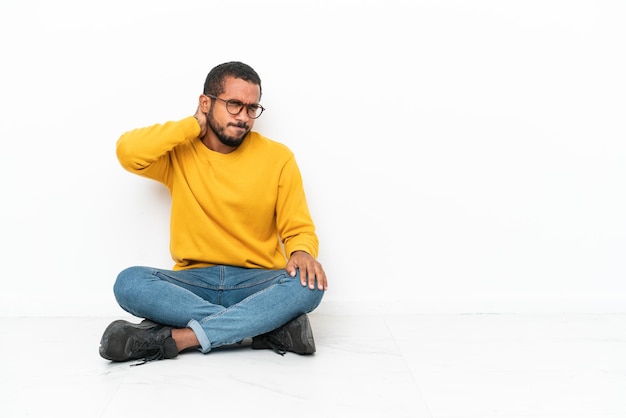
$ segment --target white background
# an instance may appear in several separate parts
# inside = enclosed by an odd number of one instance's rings
[[[330,278],[330,289],[320,309],[367,309],[371,311],[460,312],[626,312],[626,126],[626,8],[622,1],[404,1],[394,0],[314,1],[262,0],[234,1],[1,1],[0,6],[0,121],[2,200],[0,207],[0,249],[2,254],[0,315],[121,315],[111,292],[116,273],[129,265],[173,266],[168,251],[169,196],[163,186],[123,171],[114,156],[115,141],[125,130],[193,115],[208,70],[223,61],[240,60],[252,65],[263,79],[265,113],[254,129],[289,146],[296,154],[321,242],[320,258]]]

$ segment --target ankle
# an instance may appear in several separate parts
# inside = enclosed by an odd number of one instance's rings
[[[177,350],[180,352],[189,348],[194,348],[200,346],[200,344],[195,334],[191,328],[183,328],[179,329],[172,329],[172,337],[176,343]]]

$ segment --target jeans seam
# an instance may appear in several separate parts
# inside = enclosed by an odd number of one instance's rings
[[[220,266],[219,283],[217,286],[213,285],[201,284],[197,281],[191,281],[170,275],[163,271],[157,270],[153,270],[152,275],[158,278],[165,278],[169,280],[191,286],[218,291],[223,290],[235,290],[253,287],[272,281],[281,276],[285,275],[285,273],[279,272],[275,275],[260,281],[233,286],[224,287],[224,283],[226,275],[222,266]],[[286,279],[290,279],[292,277],[287,275]]]
[[[185,280],[181,278],[173,276],[161,271],[155,271],[154,275],[160,278],[164,278],[178,283],[182,283],[186,285],[193,286],[200,288],[214,290],[220,290],[220,286],[216,286],[204,284],[201,284],[197,281],[191,281]]]

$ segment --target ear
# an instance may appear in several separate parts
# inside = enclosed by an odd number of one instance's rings
[[[199,103],[200,109],[203,113],[207,114],[209,110],[211,105],[211,98],[203,94],[202,93],[199,97]]]

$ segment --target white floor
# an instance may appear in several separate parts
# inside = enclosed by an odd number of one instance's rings
[[[184,415],[207,417],[228,416],[270,417],[386,417],[475,418],[479,417],[526,418],[626,418],[626,315],[389,315],[389,316],[313,314],[309,316],[314,330],[318,352],[313,356],[300,356],[290,353],[282,357],[268,350],[252,350],[247,347],[218,350],[206,355],[194,352],[181,355],[176,359],[153,362],[135,368],[127,364],[112,364],[98,357],[98,346],[102,331],[113,318],[0,318],[2,341],[0,352],[0,417],[172,417]]]

